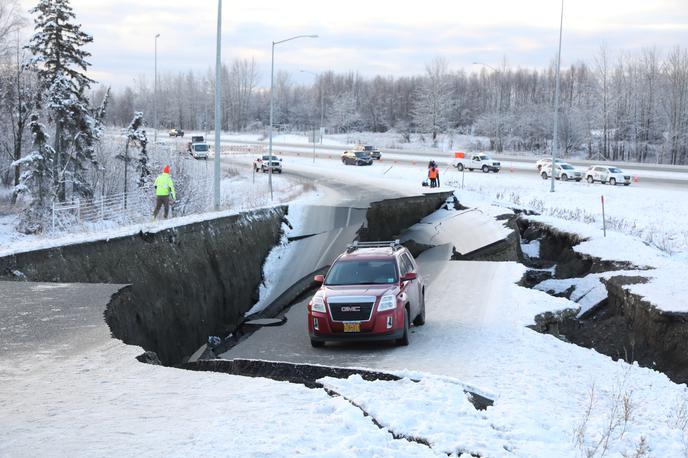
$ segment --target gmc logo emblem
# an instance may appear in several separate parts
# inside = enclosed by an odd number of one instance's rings
[[[360,306],[342,306],[341,309],[342,312],[360,312]]]

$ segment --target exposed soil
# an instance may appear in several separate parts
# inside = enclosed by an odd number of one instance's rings
[[[591,348],[616,360],[621,359],[661,371],[677,383],[688,383],[688,316],[681,314],[668,314],[658,310],[640,297],[629,292],[624,286],[648,281],[644,277],[626,276],[621,273],[604,281],[609,297],[577,319],[578,308],[540,314],[534,318],[536,323],[532,328],[539,332],[551,334],[561,339],[587,348]],[[592,273],[610,272],[626,270],[644,270],[629,263],[602,260],[575,252],[573,247],[584,240],[574,234],[568,234],[542,224],[520,219],[518,223],[522,238],[529,241],[540,240],[540,258],[523,257],[521,262],[530,267],[520,282],[521,286],[532,288],[539,283],[549,278],[580,278]],[[569,298],[570,289],[556,295]]]

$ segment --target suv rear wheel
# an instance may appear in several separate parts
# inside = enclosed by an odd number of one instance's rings
[[[413,322],[414,326],[421,326],[425,324],[425,303],[424,292],[421,298],[421,308],[420,312],[416,317]]]
[[[547,172],[543,171],[541,174],[542,179],[545,180],[548,178]]]
[[[404,330],[403,334],[401,338],[397,339],[396,345],[401,346],[409,346],[409,318],[408,307],[404,307]]]
[[[458,171],[463,171],[464,169],[464,165],[461,163],[460,162],[457,166]]]
[[[312,339],[310,339],[311,346],[315,348],[319,348],[324,346],[324,342],[323,341],[319,341]]]
[[[611,178],[609,181],[609,184],[613,186],[617,185],[615,184],[617,183],[615,178]]]
[[[590,174],[587,178],[587,182],[591,184],[595,181],[594,180],[592,176]]]

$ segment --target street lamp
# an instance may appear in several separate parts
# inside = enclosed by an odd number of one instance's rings
[[[221,149],[220,134],[221,136],[221,109],[220,105],[221,95],[221,35],[222,13],[222,0],[218,0],[216,51],[216,64],[215,87],[215,123],[214,180],[214,208],[217,212],[220,208],[220,179],[221,167],[220,163]]]
[[[273,138],[273,122],[274,100],[274,59],[275,45],[301,38],[318,38],[318,35],[298,35],[282,40],[272,42],[271,69],[270,105],[269,134],[269,157],[268,161],[269,167],[269,184],[271,199],[273,199],[272,174],[272,160],[273,152],[272,154]]]
[[[493,70],[498,76],[499,91],[498,94],[498,114],[497,135],[498,145],[497,152],[503,152],[503,147],[501,137],[502,112],[502,93],[501,80],[501,71],[488,64],[479,62],[473,62],[474,65],[481,65],[489,68]]]
[[[154,151],[158,152],[157,151],[157,135],[158,131],[157,108],[157,45],[158,39],[160,36],[159,32],[155,36],[155,55],[154,59],[155,63],[154,78],[154,101],[153,99],[154,107],[154,122],[153,120],[154,128]]]
[[[324,93],[322,85],[323,85],[322,79],[322,75],[317,73],[306,70],[299,70],[304,73],[308,73],[313,75],[320,80],[319,90],[320,94],[321,105],[320,116],[320,124],[321,144],[323,143],[324,123]]]
[[[552,152],[552,164],[551,183],[550,192],[555,192],[555,165],[556,151],[558,148],[558,121],[559,103],[560,81],[560,68],[561,48],[563,24],[563,20],[564,0],[562,0],[561,3],[560,29],[556,71],[555,98],[554,117],[554,128]]]

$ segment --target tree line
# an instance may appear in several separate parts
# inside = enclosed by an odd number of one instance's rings
[[[321,116],[329,132],[373,131],[381,133],[395,128],[402,140],[411,132],[428,134],[429,142],[436,143],[440,133],[472,134],[489,137],[492,150],[548,152],[552,145],[555,74],[553,65],[544,69],[514,68],[504,63],[495,68],[481,67],[477,71],[451,70],[447,60],[436,58],[427,65],[425,74],[408,77],[381,76],[365,77],[355,72],[341,73],[326,71],[315,76],[313,84],[297,84],[289,73],[278,72],[275,79],[275,125],[284,130],[305,131],[320,125]],[[579,62],[562,69],[560,115],[561,150],[565,156],[576,154],[595,159],[680,164],[688,164],[688,49],[679,46],[664,52],[654,49],[643,49],[634,53],[613,53],[604,46],[587,62]],[[196,130],[213,129],[215,76],[210,70],[204,74],[185,72],[162,74],[158,80],[157,102],[160,127]],[[269,123],[269,91],[262,88],[265,78],[260,75],[252,59],[238,59],[222,66],[222,129],[228,131],[261,131]],[[108,123],[125,126],[133,109],[152,113],[154,96],[151,82],[141,78],[135,87],[127,87],[114,94]]]
[[[0,0],[0,179],[14,186],[14,196],[31,194],[42,202],[95,194],[94,177],[102,176],[97,155],[104,125],[126,128],[127,141],[145,156],[145,142],[140,131],[150,129],[156,105],[160,129],[210,130],[214,124],[214,72],[172,72],[159,75],[156,94],[152,78],[139,77],[133,85],[112,91],[88,78],[88,45],[94,39],[82,31],[67,0],[40,0],[32,11],[34,34],[23,43],[19,34],[30,19],[23,14],[17,0]],[[422,133],[437,147],[440,134],[468,134],[488,137],[493,150],[548,152],[552,148],[554,83],[554,65],[543,69],[519,68],[504,63],[472,69],[453,69],[444,58],[435,58],[426,65],[425,73],[413,76],[363,76],[356,72],[337,73],[330,70],[314,75],[312,84],[297,83],[293,75],[280,70],[275,77],[275,123],[281,130],[304,131],[320,126],[321,120],[329,132],[373,131],[384,132],[394,129],[403,141],[409,141],[411,133]],[[688,50],[680,45],[670,50],[644,49],[631,53],[616,53],[603,46],[587,62],[578,62],[561,70],[560,140],[563,156],[582,155],[589,159],[688,164]],[[222,128],[226,131],[264,131],[268,123],[270,92],[253,59],[237,59],[221,66]],[[138,160],[140,173],[145,175],[146,157],[130,158],[128,152],[122,161]]]

